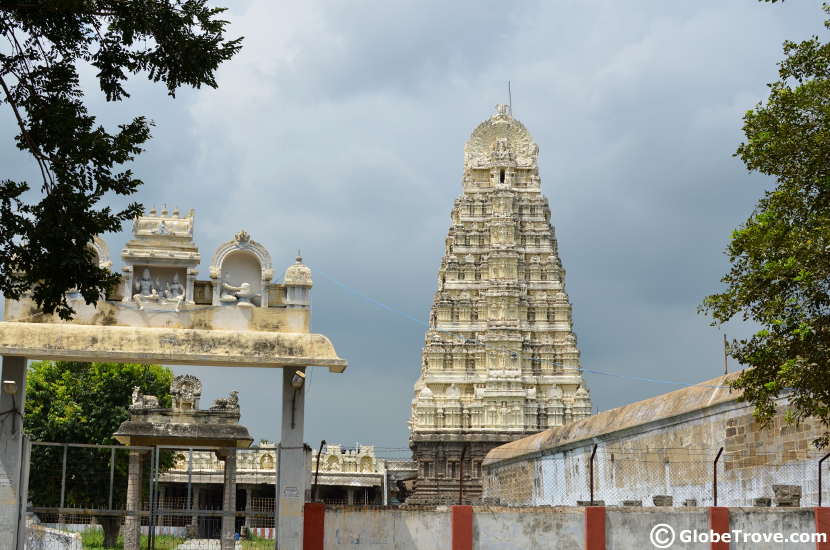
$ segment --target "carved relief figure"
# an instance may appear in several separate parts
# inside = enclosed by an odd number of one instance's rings
[[[241,307],[254,307],[254,305],[251,301],[251,299],[259,295],[252,291],[250,283],[244,282],[239,286],[232,285],[227,282],[223,282],[222,285],[223,293],[220,298],[221,303],[234,303]]]
[[[142,394],[139,386],[134,386],[133,388],[131,408],[159,408],[159,403],[158,398],[155,396]]]
[[[173,399],[173,408],[191,410],[198,410],[198,406],[202,390],[202,385],[200,380],[192,375],[187,374],[175,377],[172,383],[170,392]]]
[[[238,392],[236,391],[232,391],[228,398],[220,398],[215,400],[213,406],[211,406],[211,410],[234,410],[239,409]]]
[[[183,296],[185,291],[184,286],[180,283],[179,273],[174,274],[172,283],[168,285],[168,289],[166,293],[166,298],[175,298]]]
[[[151,277],[149,268],[145,268],[142,273],[142,277],[135,282],[135,288],[139,292],[133,295],[133,300],[137,305],[139,310],[143,310],[145,302],[166,303],[171,302],[175,304],[175,311],[178,312],[184,299],[185,293],[183,285],[181,285],[178,274],[174,275],[173,282],[163,285],[158,277],[154,279]]]

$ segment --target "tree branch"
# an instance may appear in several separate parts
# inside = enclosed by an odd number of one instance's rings
[[[36,146],[27,130],[24,122],[19,112],[18,107],[3,77],[0,74],[0,86],[3,90],[7,101],[11,106],[13,111],[22,135],[29,147],[39,166],[44,183],[44,187],[51,189],[54,183],[48,168],[45,164],[43,157],[39,150]]]

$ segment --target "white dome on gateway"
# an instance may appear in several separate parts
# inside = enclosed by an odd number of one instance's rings
[[[524,125],[513,117],[508,106],[498,105],[495,114],[475,128],[464,149],[463,194],[455,201],[422,356],[421,374],[415,385],[410,422],[410,445],[419,468],[415,492],[406,502],[416,504],[458,502],[459,486],[463,486],[463,500],[475,503],[481,495],[481,461],[489,450],[497,445],[590,415],[592,404],[580,372],[579,353],[572,330],[571,306],[564,287],[564,277],[547,199],[541,194],[538,167],[538,147]]]

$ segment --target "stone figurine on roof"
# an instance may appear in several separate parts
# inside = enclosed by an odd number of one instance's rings
[[[169,309],[171,304],[177,312],[184,303],[193,304],[193,286],[201,256],[193,240],[194,210],[182,217],[178,208],[171,213],[164,207],[159,214],[154,207],[148,214],[137,218],[133,226],[133,237],[122,251],[124,282],[123,302],[133,301],[140,311],[150,304],[159,305],[163,309]]]
[[[312,285],[311,271],[298,255],[296,263],[287,267],[283,286],[271,283],[274,273],[270,253],[245,230],[238,231],[232,239],[219,246],[212,258],[209,270],[210,282],[196,281],[201,256],[193,239],[194,211],[190,210],[184,217],[177,207],[169,212],[166,207],[158,211],[154,208],[136,219],[133,226],[133,237],[125,246],[121,254],[124,263],[122,288],[120,293],[122,303],[131,304],[139,311],[178,312],[192,309],[187,306],[208,305],[218,307],[230,306],[243,309],[277,307],[307,307],[309,303],[309,290]]]
[[[217,399],[208,411],[200,409],[199,404],[202,392],[202,382],[194,376],[186,374],[175,377],[171,384],[172,407],[168,408],[160,407],[158,399],[154,396],[142,394],[139,387],[134,387],[131,403],[129,407],[130,419],[122,423],[114,436],[121,443],[127,445],[163,445],[167,444],[210,445],[225,447],[247,447],[253,442],[246,427],[239,425],[240,411],[238,392],[232,391],[229,397]]]

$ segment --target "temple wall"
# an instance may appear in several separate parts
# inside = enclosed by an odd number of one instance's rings
[[[438,548],[446,548],[450,539],[450,515],[445,508],[441,510],[433,508],[421,509],[408,509],[345,507],[327,507],[325,515],[324,531],[325,549],[341,548],[375,550],[394,548],[402,550],[434,550]]]
[[[324,534],[321,547],[326,550],[349,549],[363,549],[432,550],[446,548],[489,550],[544,548],[574,548],[643,549],[656,547],[650,540],[651,529],[661,525],[671,527],[675,535],[671,548],[710,548],[709,542],[687,540],[694,533],[707,536],[711,527],[710,510],[705,508],[598,508],[568,507],[514,508],[494,506],[469,507],[467,516],[471,530],[451,528],[455,511],[453,507],[440,506],[427,508],[399,509],[351,507],[327,507],[324,511]],[[731,508],[725,511],[726,525],[734,538],[728,547],[743,550],[822,547],[812,540],[817,531],[816,512],[812,509],[791,509]],[[767,542],[757,537],[779,533],[787,542]],[[600,525],[590,520],[588,510],[599,511],[603,519]],[[799,536],[798,542],[788,539],[794,535]],[[462,517],[456,517],[460,524],[466,523]],[[603,537],[596,536],[601,529]],[[810,537],[806,543],[802,537]]]
[[[823,454],[811,447],[811,441],[820,435],[821,429],[815,421],[808,421],[797,427],[786,424],[783,411],[776,416],[769,429],[764,429],[753,419],[751,406],[732,400],[687,414],[646,423],[619,432],[597,433],[596,437],[541,450],[534,454],[498,461],[498,447],[493,461],[485,465],[484,497],[489,502],[507,505],[571,505],[590,499],[590,458],[594,442],[598,445],[594,468],[594,499],[609,505],[619,505],[626,501],[642,501],[642,506],[651,506],[655,495],[671,495],[675,506],[683,505],[686,500],[694,500],[698,506],[713,506],[713,462],[720,447],[725,448],[718,467],[718,506],[750,506],[756,498],[774,498],[773,485],[798,485],[802,490],[801,505],[815,505],[817,501],[817,461]]]

